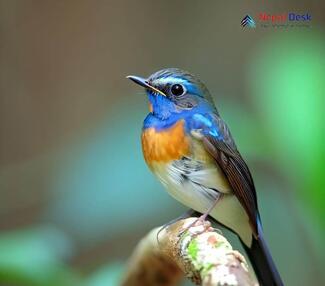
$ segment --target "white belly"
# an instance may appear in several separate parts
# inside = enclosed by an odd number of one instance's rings
[[[233,194],[228,184],[225,184],[224,176],[218,168],[210,168],[187,174],[188,178],[184,179],[180,170],[170,163],[168,164],[156,163],[151,166],[153,171],[165,187],[169,194],[184,205],[201,213],[205,213],[220,196],[222,193],[222,196],[215,207],[210,214],[214,219],[236,232],[248,246],[251,244],[252,234],[247,214],[237,199]]]

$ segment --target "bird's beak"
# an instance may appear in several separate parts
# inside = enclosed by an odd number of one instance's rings
[[[131,80],[137,84],[147,89],[149,89],[164,96],[166,96],[163,92],[154,87],[150,85],[146,79],[136,76],[131,75],[126,77]]]

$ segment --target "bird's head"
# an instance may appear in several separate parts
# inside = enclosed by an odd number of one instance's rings
[[[145,88],[150,104],[150,110],[152,114],[160,119],[168,119],[171,115],[183,112],[194,110],[199,107],[204,107],[214,109],[214,106],[209,92],[203,83],[194,76],[187,72],[176,68],[169,68],[158,71],[147,78],[143,78],[136,76],[130,76],[126,77]]]

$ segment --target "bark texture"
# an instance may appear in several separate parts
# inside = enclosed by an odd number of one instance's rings
[[[249,273],[247,264],[244,257],[238,251],[234,250],[226,238],[222,236],[219,232],[212,228],[209,222],[192,224],[198,219],[193,217],[181,220],[165,228],[155,228],[144,237],[139,243],[131,257],[121,285],[124,286],[149,286],[162,285],[167,286],[178,285],[185,275],[189,279],[193,281],[196,285],[210,286],[225,285],[245,285],[249,286],[258,284],[252,278]]]

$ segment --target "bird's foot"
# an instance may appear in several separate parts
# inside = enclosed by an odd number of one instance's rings
[[[199,235],[205,232],[213,229],[210,222],[206,220],[207,216],[207,214],[205,214],[196,219],[188,225],[185,225],[183,229],[180,232],[178,236],[181,237],[187,232],[188,232],[193,235]]]
[[[179,221],[190,217],[194,215],[195,211],[191,210],[189,210],[177,218],[172,220],[169,222],[163,225],[159,230],[156,237],[158,243],[159,245],[159,237],[160,233],[170,226]]]

